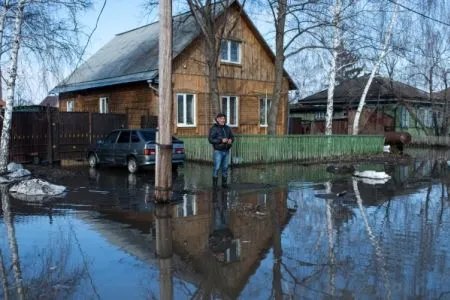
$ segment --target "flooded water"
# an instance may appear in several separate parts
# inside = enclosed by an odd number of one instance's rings
[[[13,299],[273,299],[450,299],[450,214],[448,192],[450,183],[449,172],[450,152],[408,150],[411,157],[396,164],[354,164],[357,170],[386,171],[393,178],[383,185],[357,179],[349,175],[328,173],[325,166],[275,165],[233,169],[231,173],[231,188],[215,190],[211,188],[211,166],[188,164],[174,176],[174,204],[168,205],[154,205],[154,176],[149,171],[129,176],[125,170],[108,168],[93,170],[87,168],[67,169],[75,175],[62,177],[57,183],[65,185],[70,189],[65,197],[40,205],[28,203],[3,194],[0,222],[0,299]]]

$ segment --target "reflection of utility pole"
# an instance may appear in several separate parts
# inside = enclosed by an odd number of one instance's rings
[[[156,253],[159,260],[160,274],[160,299],[164,300],[173,299],[173,291],[172,268],[172,258],[173,254],[172,243],[172,225],[171,206],[167,204],[157,204],[155,207],[156,231]]]
[[[159,48],[159,102],[157,148],[156,159],[155,182],[155,194],[157,202],[167,202],[171,200],[172,178],[172,115],[172,0],[159,0],[160,10],[160,25]]]
[[[8,187],[5,185],[0,185],[1,193],[2,205],[3,213],[3,217],[7,231],[8,235],[8,239],[11,255],[17,294],[18,299],[24,299],[24,293],[22,285],[22,276],[20,266],[19,254],[14,225],[11,214],[10,208]]]
[[[279,211],[274,191],[269,191],[267,194],[270,206],[271,206],[272,227],[273,249],[274,262],[273,269],[273,289],[275,294],[273,298],[277,300],[283,298],[282,281],[281,283],[282,277],[281,271],[282,257],[281,230],[279,212]]]

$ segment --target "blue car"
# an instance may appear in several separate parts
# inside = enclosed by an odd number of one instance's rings
[[[89,147],[87,155],[88,162],[90,167],[95,167],[101,164],[105,164],[123,166],[127,166],[129,173],[136,173],[140,167],[155,165],[156,149],[156,129],[119,129],[111,132],[105,139],[99,140],[94,144]],[[175,168],[184,163],[185,158],[184,143],[180,140],[173,137],[172,141],[173,145],[172,160],[172,165]]]

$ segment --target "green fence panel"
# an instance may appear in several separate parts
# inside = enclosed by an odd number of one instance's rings
[[[303,135],[270,136],[238,135],[234,144],[231,153],[232,164],[252,164],[315,160],[381,153],[383,151],[384,137],[375,135],[361,136],[336,135],[332,136]],[[213,148],[209,143],[206,136],[182,136],[181,139],[185,142],[186,159],[191,161],[212,162],[212,158]]]

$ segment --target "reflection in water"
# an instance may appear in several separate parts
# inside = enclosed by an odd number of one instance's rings
[[[94,172],[85,170],[86,177],[75,192],[69,193],[62,204],[56,201],[52,204],[55,222],[48,225],[48,215],[41,212],[47,207],[32,207],[12,199],[7,204],[0,227],[8,243],[0,241],[0,277],[2,282],[0,298],[7,289],[11,300],[18,297],[12,253],[8,236],[8,223],[19,237],[16,244],[22,280],[22,292],[25,296],[37,295],[35,282],[55,266],[64,266],[66,261],[83,262],[82,254],[65,260],[56,255],[48,268],[28,263],[36,253],[23,235],[35,226],[37,220],[48,226],[38,234],[46,237],[54,234],[51,228],[69,222],[78,223],[62,233],[77,231],[78,246],[69,246],[73,238],[64,238],[69,250],[83,249],[86,255],[84,270],[90,269],[89,275],[80,280],[68,281],[73,288],[66,291],[66,284],[59,282],[60,290],[48,292],[56,298],[95,298],[94,284],[100,298],[143,298],[143,294],[160,299],[321,299],[325,298],[350,299],[359,298],[370,299],[449,298],[450,258],[450,212],[448,199],[449,169],[446,160],[411,159],[407,165],[354,165],[359,171],[370,169],[387,172],[393,178],[383,185],[353,180],[352,176],[327,173],[324,164],[309,167],[290,165],[234,169],[233,188],[214,190],[209,186],[210,166],[188,165],[182,168],[174,182],[177,203],[173,205],[154,205],[154,178],[145,172],[130,176],[125,172],[99,169]],[[76,267],[65,271],[66,276],[71,275]],[[47,286],[54,286],[57,281],[53,278]],[[60,215],[70,211],[62,222]],[[54,253],[66,253],[58,248]]]
[[[20,266],[19,254],[15,231],[15,227],[13,222],[10,205],[10,198],[7,185],[0,185],[0,187],[2,202],[3,217],[5,225],[7,232],[8,242],[11,255],[12,266],[14,275],[16,291],[18,299],[24,299],[24,294],[22,278],[22,274]],[[5,292],[6,296],[8,296],[8,292]]]
[[[173,299],[173,290],[172,267],[172,258],[173,254],[172,241],[172,225],[171,206],[168,204],[156,204],[155,209],[156,242],[156,252],[159,263],[160,299],[165,300]]]

